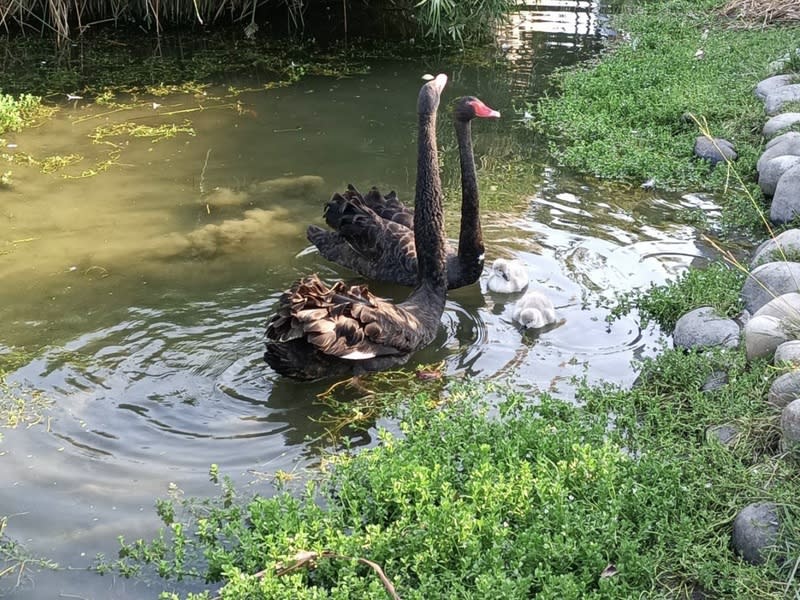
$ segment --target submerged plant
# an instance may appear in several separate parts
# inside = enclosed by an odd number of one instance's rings
[[[0,592],[8,591],[13,593],[13,589],[18,588],[32,579],[33,572],[42,569],[58,569],[59,565],[51,560],[34,556],[20,544],[4,535],[8,520],[8,516],[0,516]],[[9,584],[7,587],[4,582]]]

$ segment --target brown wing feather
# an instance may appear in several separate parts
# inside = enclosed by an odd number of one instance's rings
[[[279,298],[277,313],[267,326],[267,338],[282,342],[302,338],[325,354],[342,358],[361,358],[409,353],[415,349],[418,340],[413,333],[421,329],[418,320],[413,314],[373,294],[364,285],[348,286],[341,281],[327,287],[315,274],[298,281]]]

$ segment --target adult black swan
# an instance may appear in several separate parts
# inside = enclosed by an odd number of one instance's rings
[[[267,325],[265,360],[277,373],[297,379],[308,379],[378,370],[405,362],[411,353],[433,341],[438,329],[445,302],[446,289],[443,205],[436,141],[436,113],[447,78],[443,73],[421,87],[418,99],[418,160],[415,199],[414,228],[419,269],[415,289],[403,303],[396,304],[372,295],[365,286],[348,286],[343,281],[327,287],[315,274],[301,279],[280,297],[276,313]]]
[[[335,194],[325,207],[325,221],[335,231],[329,231],[313,225],[308,227],[307,236],[325,258],[351,269],[368,278],[412,286],[417,281],[417,256],[414,243],[414,230],[409,227],[414,213],[398,200],[393,191],[385,197],[374,187],[364,197],[350,184],[344,194]],[[477,281],[483,269],[484,247],[480,222],[478,185],[472,144],[471,123],[475,117],[496,118],[501,115],[474,96],[460,98],[456,103],[454,117],[460,156],[462,197],[460,234],[457,252],[447,246],[446,257],[448,290],[462,287]]]

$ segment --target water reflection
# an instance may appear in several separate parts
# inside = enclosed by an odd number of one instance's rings
[[[515,65],[512,77],[512,87],[521,93],[534,87],[541,88],[548,85],[542,78],[549,74],[557,67],[598,50],[602,39],[607,33],[602,24],[605,20],[603,13],[603,3],[593,0],[547,0],[540,2],[529,2],[525,0],[517,0],[517,9],[510,14],[508,21],[498,28],[497,39],[504,57]]]

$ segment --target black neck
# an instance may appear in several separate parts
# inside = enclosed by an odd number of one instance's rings
[[[485,252],[480,221],[479,198],[476,170],[472,145],[471,122],[467,121],[456,120],[455,125],[460,155],[462,199],[461,210],[461,221],[458,251],[458,256],[463,268],[470,268],[482,269],[482,262],[480,258]]]
[[[418,138],[418,156],[414,221],[415,242],[418,264],[417,288],[427,288],[444,299],[446,287],[444,222],[443,221],[443,204],[436,138],[436,112],[420,115]]]

